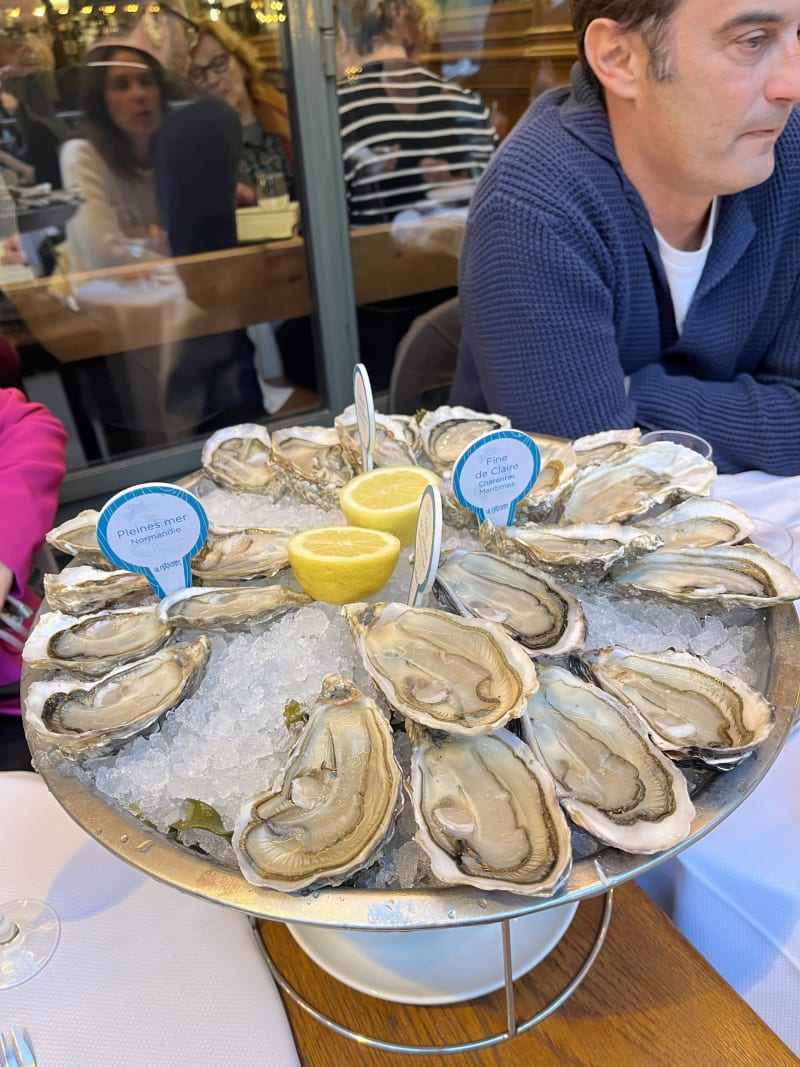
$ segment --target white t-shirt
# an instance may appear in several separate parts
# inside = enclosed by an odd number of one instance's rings
[[[681,334],[687,312],[702,274],[711,244],[718,210],[718,198],[714,197],[712,204],[707,230],[700,248],[693,251],[685,251],[676,249],[667,242],[657,230],[655,232],[672,299],[677,330]]]

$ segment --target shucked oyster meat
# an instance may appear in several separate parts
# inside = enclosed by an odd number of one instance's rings
[[[272,434],[273,457],[286,473],[289,492],[317,506],[331,508],[338,507],[338,490],[355,475],[355,470],[345,454],[336,429],[320,426],[281,428]]]
[[[172,627],[160,619],[156,604],[126,610],[106,611],[80,617],[66,615],[60,612],[47,613],[41,616],[30,635],[23,651],[23,658],[28,666],[35,669],[71,671],[82,676],[97,676],[105,674],[121,664],[131,662],[154,652],[164,644],[172,632]]]
[[[136,663],[117,668],[86,689],[66,681],[35,682],[29,687],[26,704],[29,721],[44,738],[57,744],[67,756],[74,759],[108,754],[136,735],[150,728],[165,714],[194,692],[204,675],[210,652],[210,643],[204,635],[189,645],[167,647]]]
[[[662,544],[661,537],[648,531],[616,523],[596,524],[562,525],[537,523],[508,527],[497,527],[487,520],[480,525],[479,532],[480,543],[497,555],[550,570],[555,569],[571,575],[603,575],[616,563],[652,552]]]
[[[732,606],[768,607],[800,598],[800,580],[791,568],[777,560],[756,545],[734,545],[692,549],[659,550],[626,567],[615,569],[612,576],[618,586],[679,601],[706,601]]]
[[[58,574],[45,574],[43,580],[46,599],[50,607],[68,614],[84,614],[99,611],[112,605],[116,606],[144,600],[153,591],[144,575],[123,570],[108,571],[86,566],[67,567]]]
[[[318,885],[336,885],[371,861],[393,831],[395,820],[402,804],[401,771],[393,752],[391,729],[385,714],[347,679],[337,673],[324,678],[322,690],[301,735],[290,754],[283,775],[272,789],[249,800],[242,808],[236,822],[232,843],[243,874],[252,884],[289,892]]]
[[[478,736],[434,735],[411,723],[412,757],[410,787],[418,829],[416,839],[430,857],[433,874],[443,882],[538,896],[551,895],[567,877],[571,866],[570,833],[556,797],[552,779],[535,759],[528,745],[505,729]]]
[[[205,472],[217,484],[234,491],[256,493],[275,498],[279,497],[285,489],[284,472],[273,460],[269,434],[265,427],[258,424],[242,424],[223,428],[207,439],[202,452],[202,462]]]
[[[716,669],[697,657],[684,653],[642,654],[619,647],[587,653],[582,656],[600,685],[617,698],[630,703],[646,722],[656,744],[675,758],[696,757],[713,766],[731,766],[738,762],[768,735],[774,723],[774,709],[764,697],[731,673]]]
[[[393,466],[416,465],[419,440],[413,420],[406,416],[390,415],[375,412],[375,436],[373,454],[374,466]],[[356,416],[355,405],[349,405],[333,422],[343,447],[345,457],[354,469],[361,470],[361,447]]]
[[[165,622],[188,629],[204,630],[216,628],[230,630],[248,629],[252,625],[275,619],[287,611],[311,602],[311,597],[279,584],[218,588],[212,587],[190,588],[177,591],[161,601],[158,610]]]
[[[45,539],[49,545],[75,558],[80,563],[102,568],[110,569],[111,564],[101,550],[97,540],[97,523],[99,512],[93,509],[87,509],[48,532]]]
[[[496,430],[509,428],[511,424],[505,416],[483,413],[462,407],[443,406],[425,413],[419,423],[419,431],[425,453],[432,464],[440,472],[450,469],[464,449],[479,437]]]
[[[655,517],[639,519],[636,524],[639,528],[648,530],[662,538],[665,548],[674,549],[686,547],[703,548],[715,545],[726,545],[739,543],[751,535],[755,527],[753,522],[744,511],[732,503],[706,497],[691,497]]]
[[[246,580],[258,577],[270,577],[289,565],[287,544],[292,532],[251,528],[218,527],[209,531],[205,545],[193,558],[191,563],[192,573],[204,584],[227,580]]]
[[[716,475],[715,465],[690,449],[667,442],[660,442],[623,451],[609,460],[583,468],[562,500],[562,521],[570,524],[623,522],[650,509],[653,505],[707,493]]]
[[[530,702],[523,726],[527,739],[553,776],[561,801],[572,819],[602,841],[628,852],[654,853],[672,847],[688,835],[694,813],[685,778],[650,740],[643,723],[625,705],[596,686],[590,685],[559,667],[551,666],[539,669],[539,690]]]
[[[433,592],[440,602],[464,615],[469,615],[498,623],[532,655],[543,653],[553,656],[582,647],[586,631],[586,620],[580,604],[572,594],[547,575],[522,564],[509,561],[492,554],[457,549],[441,555]]]
[[[365,667],[392,707],[404,716],[433,729],[442,729],[455,733],[486,733],[522,714],[526,699],[536,690],[536,671],[526,653],[495,623],[463,618],[433,609],[412,608],[398,603],[355,603],[342,608]]]

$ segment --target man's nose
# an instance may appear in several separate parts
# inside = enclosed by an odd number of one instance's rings
[[[796,103],[800,102],[800,43],[794,35],[786,48],[780,49],[765,88],[765,94],[768,100],[776,102],[785,102]]]

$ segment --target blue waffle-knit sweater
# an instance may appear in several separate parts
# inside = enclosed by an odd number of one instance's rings
[[[571,85],[545,93],[530,108],[501,147],[478,186],[470,211],[462,255],[459,291],[463,332],[452,402],[509,416],[516,427],[569,438],[616,427],[686,429],[711,440],[718,469],[728,472],[756,468],[782,475],[800,474],[800,112],[794,111],[776,147],[775,172],[766,182],[738,194],[722,197],[711,248],[680,337],[653,227],[640,196],[620,167],[604,107],[583,73],[576,67]]]

